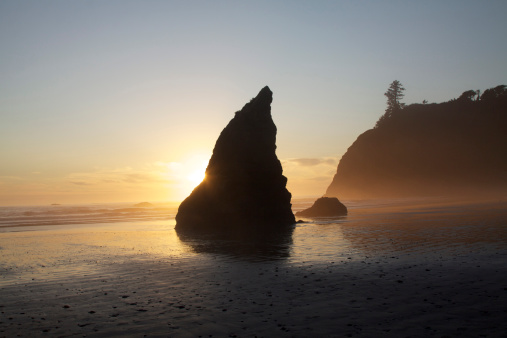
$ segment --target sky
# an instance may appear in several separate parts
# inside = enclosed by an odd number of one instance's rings
[[[130,0],[34,1],[1,0],[0,5],[0,205],[72,204],[109,202],[180,201],[199,183],[219,134],[233,116],[267,84],[273,92],[272,115],[277,128],[277,155],[281,162],[293,197],[321,196],[331,182],[340,158],[359,135],[372,127],[385,110],[386,100],[384,94],[392,80],[398,80],[406,87],[404,103],[441,102],[455,98],[468,89],[487,89],[507,82],[506,1],[263,1],[176,1]]]

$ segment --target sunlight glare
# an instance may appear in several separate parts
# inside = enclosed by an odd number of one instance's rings
[[[167,187],[170,191],[171,195],[178,200],[182,200],[188,196],[196,186],[198,186],[205,178],[205,172],[209,161],[210,155],[203,153],[193,153],[188,155],[184,158],[177,162],[164,163],[165,171],[162,176],[168,183]]]
[[[205,174],[206,166],[203,167],[198,169],[192,172],[187,176],[187,180],[188,180],[196,185],[201,183],[204,179],[205,178]],[[207,164],[206,162],[205,165]]]

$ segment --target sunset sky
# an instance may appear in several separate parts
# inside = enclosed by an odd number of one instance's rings
[[[507,82],[507,1],[182,1],[133,1],[123,0],[93,1],[30,1],[2,0],[0,6],[0,205],[107,202],[178,201],[183,199],[199,181],[220,132],[237,111],[267,84],[275,94],[271,114],[278,129],[277,152],[289,181],[288,186],[294,197],[322,195],[331,181],[340,158],[360,133],[372,127],[384,111],[386,99],[383,94],[394,79],[400,80],[406,89],[405,103],[447,101],[470,89],[486,89]]]

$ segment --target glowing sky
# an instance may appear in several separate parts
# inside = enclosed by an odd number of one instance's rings
[[[3,1],[0,9],[0,205],[129,201],[157,201],[182,200],[195,185],[195,172],[204,169],[219,133],[238,110],[268,84],[274,93],[273,118],[278,128],[277,153],[294,196],[322,195],[331,181],[339,159],[359,134],[372,127],[385,109],[384,93],[392,80],[399,79],[406,89],[405,103],[447,101],[470,89],[486,89],[507,82],[506,1],[149,1],[110,0],[106,1]]]

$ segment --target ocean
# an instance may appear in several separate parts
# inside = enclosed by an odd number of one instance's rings
[[[177,211],[177,204],[173,203],[162,203],[146,207],[139,207],[132,203],[99,203],[95,204],[67,205],[27,206],[0,207],[0,231],[20,231],[8,228],[44,226],[65,226],[69,227],[78,224],[91,224],[140,221],[165,220],[174,219]]]
[[[160,337],[234,336],[325,337],[351,336],[472,337],[482,336],[501,337],[507,330],[505,319],[507,296],[507,207],[504,201],[458,202],[442,199],[343,201],[349,211],[347,216],[329,219],[302,219],[291,232],[277,237],[236,240],[180,236],[174,230],[177,205],[159,204],[141,208],[128,203],[0,208],[0,336],[37,336],[41,335],[106,337],[122,335]],[[293,199],[293,212],[309,207],[315,199]]]
[[[256,261],[280,259],[298,263],[309,262],[316,264],[337,260],[354,259],[370,255],[411,254],[439,255],[473,251],[507,250],[507,212],[506,203],[499,201],[457,203],[447,199],[432,200],[428,199],[344,201],[349,211],[347,216],[335,218],[297,218],[306,222],[296,224],[292,233],[262,243],[257,240],[219,240],[178,236],[174,230],[178,204],[156,204],[146,207],[136,207],[133,203],[0,207],[0,251],[3,257],[0,268],[19,268],[19,247],[30,246],[23,256],[31,257],[33,249],[44,254],[56,250],[56,255],[71,254],[78,246],[84,255],[99,257],[113,246],[115,253],[126,259],[132,254],[132,250],[124,250],[123,254],[119,248],[136,247],[135,256],[154,256],[167,257],[173,255],[217,255],[224,259],[240,259]],[[315,198],[293,200],[293,212],[310,207]],[[49,246],[44,242],[49,236],[52,240]],[[26,241],[34,241],[34,245],[27,245]],[[70,249],[68,242],[76,242]]]

